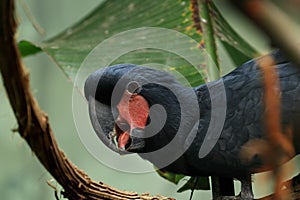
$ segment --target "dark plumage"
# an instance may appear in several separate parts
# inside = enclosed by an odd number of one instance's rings
[[[114,126],[113,114],[116,113],[114,119],[118,116],[116,108],[126,89],[126,85],[131,81],[137,81],[141,86],[137,93],[146,99],[150,107],[158,104],[164,107],[168,117],[162,128],[155,136],[144,138],[133,138],[131,142],[138,145],[132,151],[140,154],[143,158],[147,159],[157,166],[176,173],[182,173],[188,175],[216,175],[226,177],[233,177],[241,179],[246,175],[260,170],[264,163],[263,157],[260,152],[261,142],[267,138],[264,129],[264,112],[262,75],[255,58],[234,70],[219,80],[193,88],[184,87],[176,81],[174,77],[166,73],[145,67],[127,64],[116,65],[98,70],[89,76],[85,85],[85,95],[90,104],[90,112],[92,123],[96,132],[103,142],[118,153],[125,153],[126,151],[118,149],[111,139],[110,133]],[[271,54],[277,63],[276,67],[279,75],[280,82],[282,109],[282,121],[283,133],[288,127],[293,129],[293,140],[296,152],[300,153],[299,135],[300,113],[300,70],[286,59],[279,50]],[[214,133],[213,137],[206,139],[210,123],[212,119],[212,99],[216,102],[225,102],[226,110],[216,107],[214,113],[216,118],[224,112],[225,120],[219,135]],[[153,109],[148,124],[154,123],[156,119],[161,117],[162,111]],[[200,149],[205,139],[210,144],[215,144],[210,151],[209,144],[207,155],[204,150],[200,156]],[[154,154],[149,153],[165,147],[172,140],[174,146],[158,153]],[[169,155],[178,155],[177,160],[168,160]],[[94,97],[96,101],[95,108],[91,103]],[[245,144],[250,141],[254,141],[251,147]],[[145,134],[149,132],[147,128],[140,133]],[[95,124],[96,120],[102,130]],[[226,92],[222,93],[222,87]],[[113,92],[116,87],[117,91]]]

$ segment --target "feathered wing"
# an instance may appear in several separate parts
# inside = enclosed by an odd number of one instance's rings
[[[260,149],[266,136],[264,130],[264,111],[262,74],[255,60],[251,60],[222,78],[226,93],[226,114],[223,128],[216,144],[207,156],[203,158],[199,158],[199,151],[205,140],[210,139],[214,140],[216,138],[206,136],[210,125],[215,125],[210,123],[212,118],[211,113],[211,99],[215,98],[222,102],[220,93],[211,94],[208,89],[207,85],[200,86],[195,90],[198,92],[201,117],[197,137],[186,154],[192,167],[200,174],[213,174],[225,176],[233,176],[238,177],[243,175],[262,166],[263,162]],[[278,51],[272,54],[276,62],[280,81],[282,104],[282,126],[285,127],[289,125],[296,127],[300,122],[299,118],[300,108],[300,73],[297,67],[287,61],[281,53]],[[250,146],[251,149],[247,149],[251,154],[244,159],[241,150]],[[246,145],[248,141],[253,141],[250,145]],[[213,82],[209,84],[217,84],[217,82]],[[293,135],[297,136],[295,130]]]

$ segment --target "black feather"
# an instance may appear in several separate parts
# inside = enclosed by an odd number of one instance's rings
[[[131,81],[137,81],[142,87],[139,93],[148,101],[150,107],[159,104],[167,111],[167,121],[157,135],[145,139],[145,146],[140,152],[140,156],[147,159],[159,167],[165,168],[169,171],[191,175],[216,175],[239,178],[262,166],[263,161],[259,153],[246,160],[241,157],[241,150],[246,143],[252,140],[266,138],[264,127],[264,112],[262,75],[255,58],[234,70],[220,80],[201,85],[195,88],[187,88],[178,83],[175,78],[167,73],[145,67],[128,64],[116,65],[96,71],[87,79],[85,86],[85,95],[88,100],[90,95],[101,103],[112,107],[116,106],[122,96],[126,86]],[[300,118],[300,71],[294,64],[288,61],[280,51],[276,51],[271,54],[277,63],[276,67],[280,80],[282,107],[282,125],[283,129],[289,126],[293,127],[294,142],[296,151],[300,154],[300,134],[299,130]],[[211,137],[210,140],[216,140],[216,143],[208,154],[203,157],[199,157],[199,153],[207,134],[212,117],[212,99],[216,102],[226,101],[226,105],[224,125],[218,138]],[[167,146],[172,141],[176,148],[167,148],[157,154],[148,154]],[[153,119],[158,118],[160,113],[153,110]],[[174,155],[176,159],[168,163],[168,158]],[[225,99],[221,92],[224,85]],[[209,88],[215,88],[212,94]],[[103,118],[97,120],[112,120]],[[109,134],[105,132],[100,134]]]

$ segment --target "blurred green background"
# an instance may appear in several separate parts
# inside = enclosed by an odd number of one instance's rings
[[[158,176],[155,172],[151,173],[137,175],[118,172],[103,165],[92,157],[82,145],[76,132],[72,114],[72,95],[73,85],[56,65],[50,59],[45,53],[41,53],[24,59],[24,62],[30,73],[31,83],[31,87],[40,106],[48,115],[56,138],[60,146],[72,161],[80,168],[87,172],[93,179],[104,182],[122,190],[136,191],[140,193],[147,192],[169,196],[179,199],[188,199],[190,192],[176,193],[176,190],[181,186],[176,186]],[[0,154],[1,161],[0,168],[0,189],[1,199],[10,200],[31,200],[40,199],[51,200],[55,199],[54,194],[54,190],[49,187],[46,182],[53,179],[39,162],[25,142],[17,133],[12,131],[17,125],[2,85],[0,85],[0,145],[1,149]],[[91,11],[97,5],[102,1],[94,0],[55,0],[49,1],[31,0],[17,0],[17,15],[20,25],[18,33],[18,40],[24,39],[37,42],[50,38],[74,23]],[[224,11],[229,22],[260,51],[266,51],[268,48],[267,41],[264,37],[253,30],[253,27],[241,19],[237,14],[233,12],[224,4]],[[255,194],[259,196],[269,193],[271,184],[262,184],[268,175],[255,177]],[[34,29],[31,22],[26,16],[23,8],[25,1],[36,20],[45,29],[46,34],[42,36]],[[211,191],[196,191],[193,199],[211,199]],[[234,66],[223,66],[231,69]],[[56,185],[56,181],[52,181],[52,185]],[[183,180],[180,185],[184,184]]]

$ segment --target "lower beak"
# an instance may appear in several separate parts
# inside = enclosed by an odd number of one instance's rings
[[[140,150],[145,147],[145,143],[144,138],[141,137],[145,135],[144,133],[144,129],[139,128],[135,128],[130,131],[130,136],[131,142],[128,148],[126,148],[127,151],[131,151],[132,152]]]

